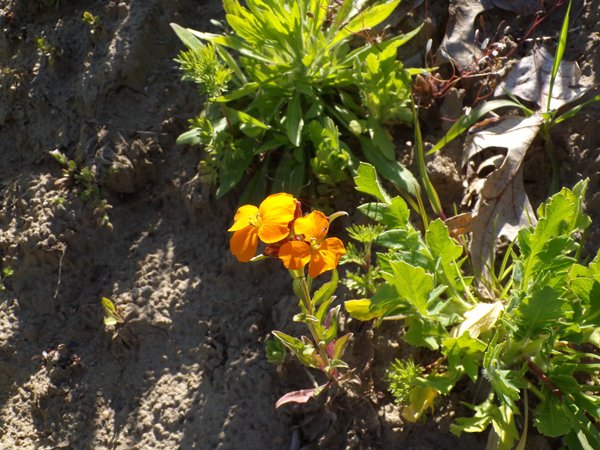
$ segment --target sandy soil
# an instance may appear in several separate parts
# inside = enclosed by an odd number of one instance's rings
[[[211,31],[210,19],[223,17],[220,0],[70,1],[29,1],[5,0],[0,4],[0,262],[15,269],[0,297],[0,449],[199,449],[332,448],[484,449],[486,436],[453,437],[448,428],[453,416],[462,413],[459,395],[437,406],[433,419],[417,425],[404,424],[380,380],[386,363],[398,355],[398,327],[383,329],[373,338],[368,326],[348,322],[357,337],[350,355],[360,368],[370,362],[364,398],[344,398],[327,407],[273,409],[276,399],[289,390],[307,387],[308,377],[294,362],[278,369],[265,361],[263,344],[272,329],[290,330],[295,303],[287,275],[276,262],[240,265],[228,252],[228,227],[237,203],[236,192],[219,201],[194,177],[200,150],[176,147],[174,140],[202,105],[193,85],[179,83],[180,74],[173,60],[181,46],[169,27],[170,22]],[[599,109],[591,107],[556,130],[555,137],[562,163],[561,183],[571,185],[582,176],[592,177],[587,208],[595,221],[586,246],[591,253],[600,248],[600,147]],[[580,62],[584,76],[596,83],[600,57],[600,5],[595,1],[578,2],[567,56]],[[56,149],[95,171],[101,195],[112,207],[107,212],[113,230],[98,223],[102,214],[61,181],[61,167],[48,153]],[[460,201],[462,180],[455,148],[429,164],[447,202]],[[534,203],[542,201],[548,188],[548,167],[541,148],[532,150],[524,175]],[[121,308],[127,323],[113,336],[102,323],[101,296],[109,297]],[[447,15],[446,1],[437,5],[433,38],[440,40]],[[85,9],[101,17],[101,28],[93,32],[80,20]],[[538,36],[554,36],[562,18],[557,16],[540,27]],[[49,58],[36,50],[35,39],[44,36],[53,49]],[[443,131],[431,121],[424,127],[428,140],[435,141]],[[551,443],[541,439],[535,448],[550,448]],[[414,21],[424,14],[420,6]]]

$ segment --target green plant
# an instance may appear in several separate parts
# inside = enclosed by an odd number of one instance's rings
[[[14,273],[14,270],[9,266],[4,266],[2,269],[0,276],[0,292],[5,291],[6,289],[4,282],[7,278],[12,277]]]
[[[90,32],[94,34],[97,30],[101,29],[102,25],[101,20],[99,16],[95,15],[88,11],[84,11],[82,17],[82,22],[90,28]]]
[[[396,161],[394,145],[384,123],[411,123],[410,96],[410,74],[396,58],[396,50],[420,30],[374,43],[369,31],[388,18],[400,0],[380,0],[358,9],[353,0],[337,2],[325,0],[247,0],[245,8],[236,0],[225,0],[224,6],[231,33],[213,34],[183,28],[173,23],[173,28],[188,49],[176,58],[183,72],[183,79],[197,83],[201,93],[207,97],[203,113],[190,121],[191,129],[178,137],[179,144],[204,144],[205,156],[198,170],[204,180],[218,184],[217,196],[221,197],[238,184],[246,173],[255,173],[246,186],[244,200],[263,198],[271,179],[270,190],[297,193],[311,183],[318,182],[318,193],[335,192],[335,186],[355,170],[357,157],[350,148],[357,139],[362,149],[362,157],[370,161],[403,192],[414,195],[420,188],[411,173]]]
[[[70,159],[57,149],[50,152],[50,154],[62,167],[63,177],[56,182],[60,184],[67,183],[71,183],[76,190],[79,197],[85,202],[90,204],[96,217],[99,225],[112,230],[112,225],[107,211],[112,208],[106,199],[102,198],[94,171],[88,166],[79,167],[75,161]],[[60,197],[55,197],[55,204],[59,205],[64,203],[64,199]]]
[[[520,448],[526,448],[529,409],[533,411],[533,424],[542,435],[561,438],[570,449],[600,448],[600,434],[595,425],[600,419],[600,397],[597,386],[600,369],[600,254],[588,265],[579,264],[580,237],[591,221],[581,210],[587,182],[582,181],[571,190],[564,188],[539,207],[537,225],[523,228],[493,274],[491,290],[487,296],[467,274],[468,266],[463,244],[451,237],[445,224],[438,219],[428,224],[424,233],[417,231],[408,220],[408,208],[400,197],[391,198],[380,187],[373,170],[364,166],[358,169],[357,189],[375,196],[379,201],[362,205],[359,210],[386,228],[374,242],[385,250],[376,254],[382,279],[372,297],[348,301],[344,304],[350,315],[361,320],[403,320],[405,331],[403,338],[410,345],[427,348],[438,355],[434,362],[423,367],[414,377],[409,392],[398,392],[405,403],[401,413],[406,420],[416,420],[433,405],[435,398],[449,393],[464,376],[483,389],[486,399],[478,405],[469,405],[475,412],[474,417],[458,419],[451,429],[455,433],[484,431],[491,425],[498,449],[510,449],[520,440]],[[408,362],[393,371],[399,379],[410,374]],[[524,411],[526,419],[522,429],[518,428],[516,418]]]
[[[303,217],[300,204],[290,193],[271,194],[261,202],[260,206],[244,205],[237,209],[233,225],[228,229],[233,233],[230,243],[231,252],[241,262],[257,261],[270,256],[278,258],[289,271],[293,281],[293,291],[298,296],[300,312],[293,317],[293,322],[304,323],[310,335],[298,338],[277,330],[271,331],[275,339],[267,342],[267,359],[274,363],[281,363],[285,358],[287,349],[306,367],[319,370],[326,376],[326,382],[309,389],[291,392],[285,395],[276,403],[276,408],[290,402],[303,403],[316,396],[332,385],[341,385],[352,378],[347,365],[342,358],[352,334],[347,333],[339,337],[339,314],[341,305],[332,307],[338,283],[337,265],[345,250],[343,243],[338,238],[326,237],[330,224],[335,218],[346,214],[341,212],[328,217],[319,211],[313,211]],[[313,292],[313,280],[327,271],[332,271],[331,279]],[[264,254],[256,256],[259,240],[266,245]]]
[[[385,377],[388,384],[388,389],[393,396],[396,402],[399,406],[403,406],[408,403],[411,404],[410,394],[414,387],[417,379],[423,372],[424,369],[416,365],[410,357],[409,359],[403,360],[396,359],[389,367],[386,373]]]
[[[58,54],[58,49],[49,43],[45,36],[36,36],[34,38],[36,45],[37,51],[46,58],[50,63],[54,62]]]

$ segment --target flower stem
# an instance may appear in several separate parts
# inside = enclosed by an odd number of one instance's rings
[[[330,380],[332,377],[332,372],[330,368],[330,359],[328,355],[322,338],[320,334],[319,330],[311,320],[306,320],[306,324],[316,345],[321,357],[325,364],[326,370],[324,370]],[[300,299],[309,316],[314,316],[315,314],[314,307],[306,277],[303,274],[300,278]]]

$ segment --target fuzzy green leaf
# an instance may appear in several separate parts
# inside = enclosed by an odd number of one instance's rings
[[[535,426],[541,434],[551,437],[555,437],[562,436],[568,433],[572,427],[568,415],[564,410],[565,406],[548,391],[545,400],[539,404],[535,411],[534,422]]]
[[[523,338],[535,338],[542,333],[549,333],[551,326],[556,325],[556,321],[562,317],[562,307],[563,301],[559,298],[559,293],[547,286],[542,289],[534,291],[530,297],[527,297],[520,303],[515,312],[519,329],[518,334]]]
[[[382,202],[386,203],[390,203],[390,198],[381,185],[374,167],[369,164],[361,162],[357,170],[357,174],[354,178],[356,186],[356,190],[373,196]]]
[[[402,261],[393,261],[390,265],[394,275],[384,274],[386,281],[395,287],[401,298],[411,304],[421,316],[425,317],[428,315],[427,310],[427,302],[430,292],[434,289],[433,276],[420,267],[415,267]]]

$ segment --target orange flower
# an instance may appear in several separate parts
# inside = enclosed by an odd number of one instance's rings
[[[309,266],[309,276],[314,278],[326,271],[335,269],[341,257],[346,252],[341,240],[337,238],[326,238],[329,226],[329,222],[326,216],[320,211],[314,211],[304,217],[296,219],[294,223],[294,234],[303,240],[292,240],[283,244],[279,250],[278,256],[286,268],[293,270],[302,269],[307,263]]]
[[[279,193],[268,196],[258,207],[251,205],[244,205],[238,209],[234,218],[234,223],[228,230],[234,233],[230,242],[230,250],[240,262],[246,262],[255,256],[258,243],[258,239],[267,244],[278,242],[288,237],[290,233],[289,224],[293,219],[296,208],[296,200],[292,195],[285,193]]]

